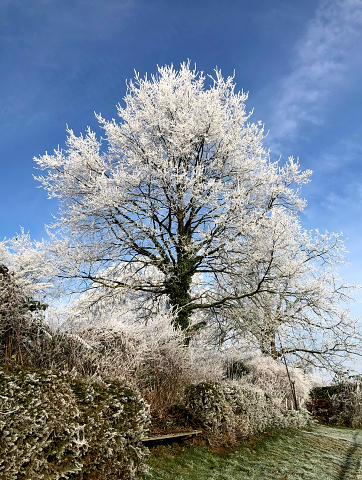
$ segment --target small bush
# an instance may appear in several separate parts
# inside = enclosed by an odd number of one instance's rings
[[[148,409],[140,397],[128,388],[117,382],[109,382],[102,385],[51,371],[31,371],[19,368],[6,371],[0,369],[0,448],[2,453],[0,461],[0,477],[4,480],[27,480],[31,478],[56,480],[61,479],[83,480],[90,479],[105,480],[111,478],[134,479],[138,472],[143,468],[146,457],[146,450],[140,441],[145,434],[148,423]]]
[[[267,394],[261,390],[249,385],[238,386],[208,382],[204,382],[197,385],[192,385],[186,388],[184,402],[193,419],[196,417],[210,438],[216,440],[221,437],[229,443],[233,443],[239,439],[248,437],[254,434],[264,431],[268,428],[297,427],[307,424],[308,413],[295,412],[284,414]]]
[[[179,402],[186,386],[192,383],[197,383],[207,380],[219,380],[222,376],[220,355],[210,351],[202,344],[191,341],[190,345],[186,347],[184,334],[180,329],[175,330],[171,316],[158,314],[147,323],[124,323],[118,322],[74,330],[73,334],[65,334],[56,351],[65,353],[58,360],[56,365],[61,366],[61,358],[66,360],[62,367],[69,370],[73,368],[82,375],[87,374],[101,378],[123,379],[134,388],[138,389],[151,406],[153,417],[163,417],[172,405]],[[47,355],[49,362],[53,359]]]
[[[32,324],[36,317],[33,312],[37,310],[37,302],[30,300],[23,290],[16,282],[13,275],[6,266],[0,263],[0,364],[5,363],[9,365],[23,365],[24,361],[24,346],[27,342],[27,332],[32,328]]]
[[[250,367],[246,364],[245,360],[235,359],[231,359],[226,362],[225,375],[227,379],[232,380],[239,380],[250,373],[251,371]]]

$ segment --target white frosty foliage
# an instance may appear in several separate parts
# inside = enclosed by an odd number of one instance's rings
[[[57,480],[70,478],[77,480],[96,475],[100,480],[105,480],[112,476],[126,480],[136,479],[145,465],[147,453],[140,441],[146,434],[149,420],[149,408],[138,394],[121,384],[114,382],[99,384],[47,370],[35,371],[18,369],[9,371],[0,370],[0,442],[1,446],[0,475],[2,480],[16,480],[22,478],[52,479]]]
[[[233,266],[238,259],[248,258],[257,246],[251,241],[260,234],[259,221],[271,211],[299,212],[305,204],[298,196],[298,186],[308,181],[311,172],[300,173],[299,163],[290,158],[284,166],[271,162],[262,145],[263,127],[248,122],[249,116],[245,109],[246,93],[236,93],[232,77],[225,78],[217,71],[210,87],[205,88],[205,77],[186,63],[178,71],[168,66],[158,68],[158,75],[143,79],[136,75],[135,81],[129,83],[124,106],[118,105],[119,123],[98,117],[106,135],[106,149],[91,131],[78,137],[69,129],[66,151],[58,150],[52,155],[47,154],[36,159],[39,167],[47,171],[47,175],[37,177],[51,196],[59,199],[60,207],[57,227],[70,238],[59,242],[55,248],[59,263],[62,251],[67,261],[58,265],[65,276],[82,278],[88,286],[105,285],[116,288],[131,288],[153,295],[168,294],[172,306],[191,313],[195,309],[223,305],[228,299],[215,286],[220,278],[230,284],[235,276]],[[140,273],[150,264],[162,275],[158,281],[140,276],[137,281],[129,281],[135,262]],[[193,276],[203,272],[204,291],[202,295],[194,297],[188,292]],[[244,284],[245,290],[238,296],[252,295],[258,286]],[[243,274],[250,272],[254,265],[244,264]],[[173,290],[175,284],[183,295],[181,299]]]
[[[236,381],[240,384],[252,385],[263,390],[267,394],[273,398],[274,403],[283,410],[291,409],[295,408],[292,388],[295,391],[298,407],[302,407],[308,398],[312,385],[310,377],[297,368],[290,367],[288,368],[290,379],[288,377],[288,373],[284,364],[276,361],[270,357],[259,355],[254,355],[243,360],[243,362],[247,368],[247,373]]]
[[[233,339],[252,349],[258,348],[265,354],[281,360],[284,354],[295,363],[303,366],[310,365],[338,370],[347,358],[352,358],[355,353],[360,354],[361,334],[360,318],[352,318],[348,305],[358,287],[343,283],[338,274],[338,268],[345,264],[344,255],[346,251],[340,234],[321,234],[317,231],[309,233],[302,228],[298,219],[284,214],[274,214],[263,220],[264,236],[255,240],[259,246],[252,255],[259,264],[268,263],[268,279],[265,279],[265,269],[255,268],[244,281],[252,283],[264,283],[267,287],[266,291],[261,291],[256,295],[236,301],[229,308],[215,319],[211,319],[215,327],[219,341]],[[236,281],[233,287],[236,296],[240,289],[240,285]],[[236,262],[235,270],[239,269]]]
[[[40,242],[32,241],[29,233],[25,233],[22,227],[20,233],[11,239],[0,241],[0,264],[4,265],[8,268],[16,283],[22,289],[24,293],[30,297],[43,298],[48,291],[52,288],[53,284],[51,280],[54,272],[47,258],[47,253],[44,241]]]
[[[338,369],[345,359],[361,351],[361,333],[358,320],[352,318],[346,306],[354,290],[339,279],[336,268],[343,263],[344,246],[340,235],[304,231],[298,216],[306,204],[299,196],[300,187],[310,179],[311,171],[302,172],[298,162],[291,157],[283,164],[271,161],[262,143],[264,133],[262,123],[252,124],[245,106],[247,94],[235,91],[234,77],[224,78],[218,69],[211,79],[191,68],[188,61],[177,70],[170,66],[159,67],[156,75],[143,78],[136,74],[134,81],[129,82],[124,102],[118,105],[119,120],[109,121],[97,115],[105,136],[100,141],[89,128],[85,135],[78,136],[69,128],[66,149],[35,158],[39,168],[46,172],[37,178],[51,197],[58,198],[60,207],[50,251],[52,265],[71,292],[91,291],[80,302],[88,302],[94,312],[102,306],[114,318],[117,308],[123,316],[147,319],[167,309],[172,311],[174,325],[184,330],[189,337],[206,322],[214,326],[214,337],[220,344],[234,337],[276,359],[286,356],[294,362]]]
[[[309,420],[308,414],[304,411],[292,413],[283,413],[274,402],[264,391],[250,385],[235,386],[210,382],[206,382],[191,386],[185,392],[185,401],[187,406],[206,430],[213,441],[220,442],[226,441],[231,442],[262,432],[269,428],[299,427],[307,424]]]

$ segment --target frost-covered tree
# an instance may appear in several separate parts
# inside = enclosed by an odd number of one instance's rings
[[[0,263],[0,363],[11,364],[24,364],[24,359],[25,351],[29,345],[31,334],[35,327],[40,326],[41,312],[47,307],[40,302],[28,296],[26,291],[16,281],[14,276],[6,265]]]
[[[46,295],[53,286],[51,280],[53,270],[47,259],[47,255],[43,242],[32,242],[29,235],[22,230],[12,239],[0,241],[0,363],[35,365],[34,355],[40,356],[37,348],[44,336],[50,337],[48,332],[49,328],[44,323],[44,313],[48,306],[46,302]]]
[[[134,81],[129,82],[123,105],[118,105],[119,122],[106,120],[97,114],[105,135],[100,141],[89,128],[86,135],[77,136],[68,129],[67,148],[35,159],[39,168],[48,172],[38,178],[51,197],[59,199],[60,208],[58,220],[53,226],[58,229],[58,243],[54,244],[54,263],[58,268],[58,275],[64,278],[81,281],[81,288],[90,289],[104,288],[115,296],[135,291],[144,299],[167,298],[170,306],[177,314],[175,324],[185,330],[189,328],[191,315],[197,311],[215,311],[270,290],[270,266],[258,249],[262,243],[263,219],[285,212],[293,216],[305,206],[298,193],[299,186],[308,181],[311,172],[300,173],[299,163],[290,158],[284,166],[271,162],[262,145],[263,129],[261,123],[251,124],[244,105],[248,95],[236,91],[232,76],[224,79],[217,69],[214,78],[206,78],[184,62],[178,71],[171,66],[159,67],[157,75],[143,78],[137,74]],[[200,280],[199,288],[191,290],[192,281],[197,275]],[[253,274],[257,269],[260,275],[252,282]],[[238,284],[238,292],[232,287]]]
[[[50,290],[54,287],[53,280],[55,272],[47,256],[47,252],[43,241],[40,242],[32,241],[29,233],[26,233],[22,227],[20,232],[12,238],[0,241],[0,264],[6,265],[11,275],[15,282],[22,290],[23,294],[38,301],[42,301]]]
[[[302,366],[311,365],[317,367],[331,368],[338,371],[347,359],[353,359],[354,354],[361,354],[362,337],[360,319],[352,317],[348,304],[352,298],[357,287],[343,283],[338,274],[338,267],[345,263],[344,256],[345,248],[340,235],[306,231],[302,228],[298,219],[285,215],[277,214],[264,219],[263,254],[261,248],[257,251],[270,266],[269,275],[269,290],[243,300],[237,300],[214,319],[216,338],[224,342],[228,340],[241,340],[244,346],[256,347],[265,355],[281,361],[286,356],[291,361]],[[257,283],[264,274],[262,270],[253,270],[250,281],[251,285]],[[236,298],[239,291],[239,286],[235,284],[233,292]]]

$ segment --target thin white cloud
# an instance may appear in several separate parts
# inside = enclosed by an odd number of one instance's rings
[[[324,175],[335,173],[339,170],[341,170],[341,174],[352,169],[353,172],[358,172],[360,163],[362,156],[362,146],[360,140],[362,137],[362,129],[358,128],[355,134],[349,135],[340,139],[334,140],[331,148],[324,151],[315,160],[318,164],[318,168]]]
[[[271,142],[278,144],[277,138],[291,139],[299,135],[302,127],[307,124],[323,125],[323,113],[328,103],[334,101],[333,96],[339,87],[353,81],[348,74],[357,65],[361,64],[362,58],[362,0],[322,0],[312,19],[308,23],[304,34],[294,47],[294,60],[291,73],[283,79],[273,102],[273,112],[268,126],[271,130]]]

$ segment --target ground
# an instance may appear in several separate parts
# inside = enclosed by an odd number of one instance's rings
[[[325,426],[316,426],[306,431],[283,431],[266,433],[246,443],[231,451],[222,451],[209,448],[185,444],[159,447],[153,448],[150,460],[150,470],[144,479],[153,480],[294,480],[300,479],[307,480],[343,480],[362,479],[362,430],[358,430]]]

